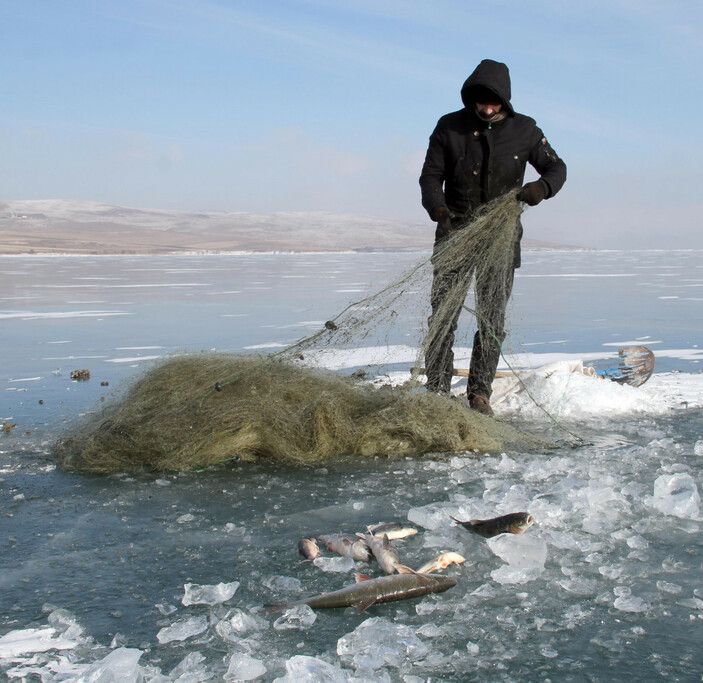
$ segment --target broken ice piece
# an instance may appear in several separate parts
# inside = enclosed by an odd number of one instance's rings
[[[290,608],[279,618],[273,624],[275,630],[304,630],[310,628],[316,620],[317,616],[313,609],[306,604],[302,604]]]
[[[220,583],[213,585],[201,585],[190,583],[184,584],[184,595],[182,599],[182,605],[187,606],[196,604],[215,605],[227,601],[233,597],[240,585],[237,581],[229,583]]]
[[[208,624],[207,617],[203,616],[199,616],[180,620],[167,627],[162,628],[157,634],[157,640],[162,644],[168,643],[174,641],[182,641],[200,634],[207,630]]]
[[[235,653],[230,660],[228,669],[224,677],[224,681],[246,681],[253,680],[263,675],[267,671],[266,667],[261,660],[255,658],[245,653]]]

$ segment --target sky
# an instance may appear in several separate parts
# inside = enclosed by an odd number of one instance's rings
[[[703,3],[698,0],[509,1],[317,0],[278,1],[192,0],[0,0],[0,200],[59,198],[188,211],[330,211],[428,223],[428,240],[433,228],[420,204],[418,179],[429,135],[440,115],[462,108],[459,93],[463,81],[483,57],[506,62],[511,70],[514,109],[534,117],[568,167],[568,180],[561,193],[524,214],[527,238],[601,248],[703,248],[703,179],[701,107],[703,103]]]

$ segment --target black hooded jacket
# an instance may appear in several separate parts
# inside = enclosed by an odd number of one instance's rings
[[[487,59],[482,61],[465,82],[461,90],[464,108],[441,117],[430,137],[429,145],[420,178],[423,205],[432,218],[436,219],[438,209],[446,208],[458,216],[468,217],[482,204],[503,194],[512,188],[520,188],[524,181],[525,168],[528,162],[535,168],[546,185],[548,197],[552,197],[560,190],[566,179],[566,165],[558,156],[532,118],[515,112],[510,102],[511,88],[509,71],[505,64]],[[489,124],[476,115],[474,97],[476,88],[490,89],[500,100],[506,115],[503,120]],[[520,265],[519,240],[515,254],[515,267]],[[523,229],[519,226],[519,237]]]

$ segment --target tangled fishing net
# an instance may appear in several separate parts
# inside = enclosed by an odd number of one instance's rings
[[[343,455],[357,457],[399,457],[433,452],[494,451],[510,448],[534,449],[547,446],[546,442],[470,410],[458,400],[423,391],[418,378],[422,361],[431,352],[462,308],[480,318],[481,314],[465,302],[472,279],[494,283],[493,299],[507,298],[503,274],[511,269],[520,206],[513,193],[486,206],[468,225],[455,231],[427,257],[378,292],[351,305],[314,334],[269,357],[211,354],[191,355],[168,360],[142,376],[121,399],[74,428],[55,446],[59,462],[65,469],[101,473],[147,468],[155,470],[184,470],[235,460],[266,460],[295,464],[317,464]],[[390,350],[389,335],[396,334],[402,317],[420,339],[406,348],[412,350],[411,368],[404,368],[404,382],[383,382],[381,387],[363,379],[384,373],[383,349]],[[320,368],[341,353],[356,353],[365,342],[378,352],[378,359],[350,378]],[[422,294],[438,271],[452,274],[450,286],[426,330],[428,295]]]
[[[181,470],[206,466],[234,459],[247,460],[265,459],[293,464],[317,464],[344,454],[359,457],[415,455],[432,451],[493,451],[524,443],[523,436],[510,427],[465,409],[459,402],[435,395],[388,387],[378,388],[330,373],[299,367],[267,357],[242,357],[222,355],[187,356],[167,361],[141,378],[123,400],[69,435],[58,447],[59,463],[66,469],[103,473],[131,470],[142,467],[157,470]]]

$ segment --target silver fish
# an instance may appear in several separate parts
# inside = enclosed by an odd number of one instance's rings
[[[356,561],[370,562],[372,558],[371,550],[365,540],[350,535],[342,534],[330,534],[328,535],[319,536],[319,540],[324,543],[328,551],[336,553],[342,556],[349,557]]]
[[[391,545],[387,535],[377,536],[369,533],[367,534],[356,534],[361,538],[363,538],[370,549],[382,570],[387,574],[392,574],[398,571],[398,566],[402,564],[399,555]]]
[[[368,532],[376,536],[381,536],[385,534],[389,540],[398,540],[413,536],[418,533],[417,529],[413,527],[405,526],[399,523],[378,523],[367,527]]]
[[[380,577],[373,579],[363,580],[339,590],[315,596],[303,602],[314,609],[337,608],[353,606],[361,613],[373,605],[421,597],[433,593],[441,593],[456,585],[456,579],[441,575],[430,575],[411,572]]]

